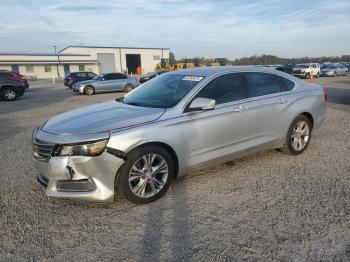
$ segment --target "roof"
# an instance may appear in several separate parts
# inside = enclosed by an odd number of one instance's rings
[[[113,46],[108,46],[110,47],[102,46],[68,46],[58,52],[60,53],[69,48],[102,48],[111,49],[111,48],[118,49],[142,49],[165,50],[170,50],[170,48],[166,48],[154,47],[155,48],[147,47],[131,47]]]
[[[0,52],[0,56],[56,56],[54,57],[61,56],[90,56],[86,54],[78,54],[66,53],[62,54],[48,53],[40,53],[22,52]]]
[[[175,71],[169,72],[170,74],[183,75],[203,76],[203,77],[207,76],[211,76],[222,73],[235,72],[255,71],[256,72],[275,72],[273,73],[279,72],[272,68],[266,68],[258,66],[219,66],[217,67],[198,67],[186,69],[178,71]]]

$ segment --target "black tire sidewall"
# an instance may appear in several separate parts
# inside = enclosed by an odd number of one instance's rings
[[[158,199],[166,192],[169,187],[174,176],[174,165],[173,160],[171,156],[168,151],[161,147],[152,145],[148,145],[150,146],[140,147],[135,149],[128,153],[126,161],[121,167],[118,172],[117,188],[124,197],[131,202],[138,204],[143,204],[150,203]],[[141,198],[135,195],[131,190],[129,186],[129,173],[136,160],[145,155],[150,153],[154,153],[162,156],[167,163],[169,169],[168,178],[162,190],[155,195],[151,197],[147,198]]]
[[[286,139],[286,143],[289,153],[293,155],[298,155],[304,152],[307,148],[310,142],[312,133],[312,126],[310,121],[307,117],[303,115],[299,115],[299,116],[295,118],[289,128]],[[300,121],[304,121],[308,124],[309,130],[309,138],[307,142],[307,143],[303,149],[298,151],[293,148],[292,144],[292,140],[291,138],[292,132],[297,122],[299,122]]]

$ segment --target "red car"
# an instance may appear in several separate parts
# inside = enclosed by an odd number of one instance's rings
[[[11,71],[9,72],[13,77],[13,79],[18,81],[22,83],[23,83],[24,87],[27,88],[29,87],[29,84],[25,76],[17,72],[13,72]]]

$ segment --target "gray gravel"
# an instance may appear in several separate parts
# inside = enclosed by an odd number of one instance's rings
[[[70,201],[47,198],[35,180],[36,175],[31,159],[31,127],[58,113],[86,104],[105,100],[122,94],[104,94],[90,97],[75,95],[59,85],[33,88],[21,99],[12,103],[0,102],[0,157],[1,161],[0,178],[0,261],[75,261],[79,260],[126,261],[183,261],[187,260],[204,261],[278,260],[287,261],[349,261],[350,257],[350,131],[350,115],[348,110],[329,108],[326,123],[313,134],[310,146],[304,154],[296,157],[288,156],[274,150],[260,153],[239,160],[184,176],[177,179],[163,198],[152,204],[141,206],[130,204],[117,196],[114,203],[108,205],[79,203]]]

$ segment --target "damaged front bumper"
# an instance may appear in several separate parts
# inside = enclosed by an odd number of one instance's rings
[[[80,137],[79,142],[77,137],[70,137],[47,133],[37,128],[33,133],[34,163],[37,173],[38,182],[42,185],[48,196],[74,199],[97,202],[112,202],[114,198],[116,173],[120,167],[124,162],[122,155],[115,154],[114,150],[110,148],[106,149],[101,155],[92,157],[90,156],[51,156],[52,151],[55,146],[63,144],[84,142],[80,139],[85,139],[85,141],[91,141],[98,139],[104,138],[110,134],[89,135]]]

